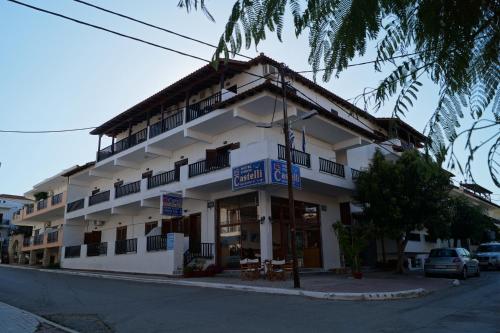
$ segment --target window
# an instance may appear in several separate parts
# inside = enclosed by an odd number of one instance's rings
[[[150,233],[152,229],[156,228],[158,226],[158,222],[157,221],[153,221],[151,222],[146,222],[145,225],[145,235],[149,234]]]

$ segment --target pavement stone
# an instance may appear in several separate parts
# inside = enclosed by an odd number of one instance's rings
[[[9,305],[0,301],[0,332],[3,333],[62,333],[67,332],[45,322],[41,322],[38,316],[28,312]]]

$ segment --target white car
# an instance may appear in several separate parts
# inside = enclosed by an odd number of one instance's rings
[[[500,269],[500,243],[496,242],[492,242],[488,243],[481,244],[478,248],[476,252],[476,257],[482,269]]]

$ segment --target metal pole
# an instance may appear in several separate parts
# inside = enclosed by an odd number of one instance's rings
[[[290,139],[289,132],[289,127],[287,111],[286,96],[285,69],[285,65],[282,63],[280,67],[281,81],[283,93],[283,120],[284,122],[283,127],[285,138],[285,155],[287,170],[287,180],[289,204],[289,211],[291,234],[292,259],[293,261],[293,272],[294,288],[300,288],[300,279],[298,269],[296,241],[296,231],[295,212],[293,190],[292,168]]]

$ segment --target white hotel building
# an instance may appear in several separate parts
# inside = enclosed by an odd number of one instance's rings
[[[282,87],[277,82],[277,62],[262,55],[247,62],[231,60],[215,69],[209,65],[203,67],[106,122],[91,132],[100,138],[95,166],[69,173],[61,267],[69,268],[168,274],[179,273],[183,265],[194,258],[202,258],[207,263],[214,263],[226,269],[239,268],[239,258],[277,259],[290,257],[290,229],[286,186],[268,183],[270,176],[268,167],[264,172],[268,178],[266,183],[233,191],[233,172],[241,166],[262,160],[265,165],[284,159]],[[353,180],[360,169],[367,166],[377,143],[384,143],[390,153],[397,154],[408,146],[420,146],[425,139],[423,135],[401,121],[373,117],[299,74],[292,72],[287,79],[292,87],[287,88],[287,107],[295,138],[294,163],[300,170],[301,189],[295,190],[299,267],[327,269],[341,267],[341,256],[332,225],[338,221],[348,222],[351,215],[351,198],[354,188]],[[182,197],[182,217],[161,216],[160,211],[161,193],[174,193]],[[185,235],[182,239],[176,238],[174,250],[166,251],[165,235],[172,232]],[[319,114],[305,121],[300,117],[315,109]],[[105,136],[111,141],[111,146],[101,147]],[[261,123],[273,124],[270,128],[256,127]],[[305,152],[302,146],[302,136],[305,131]]]

